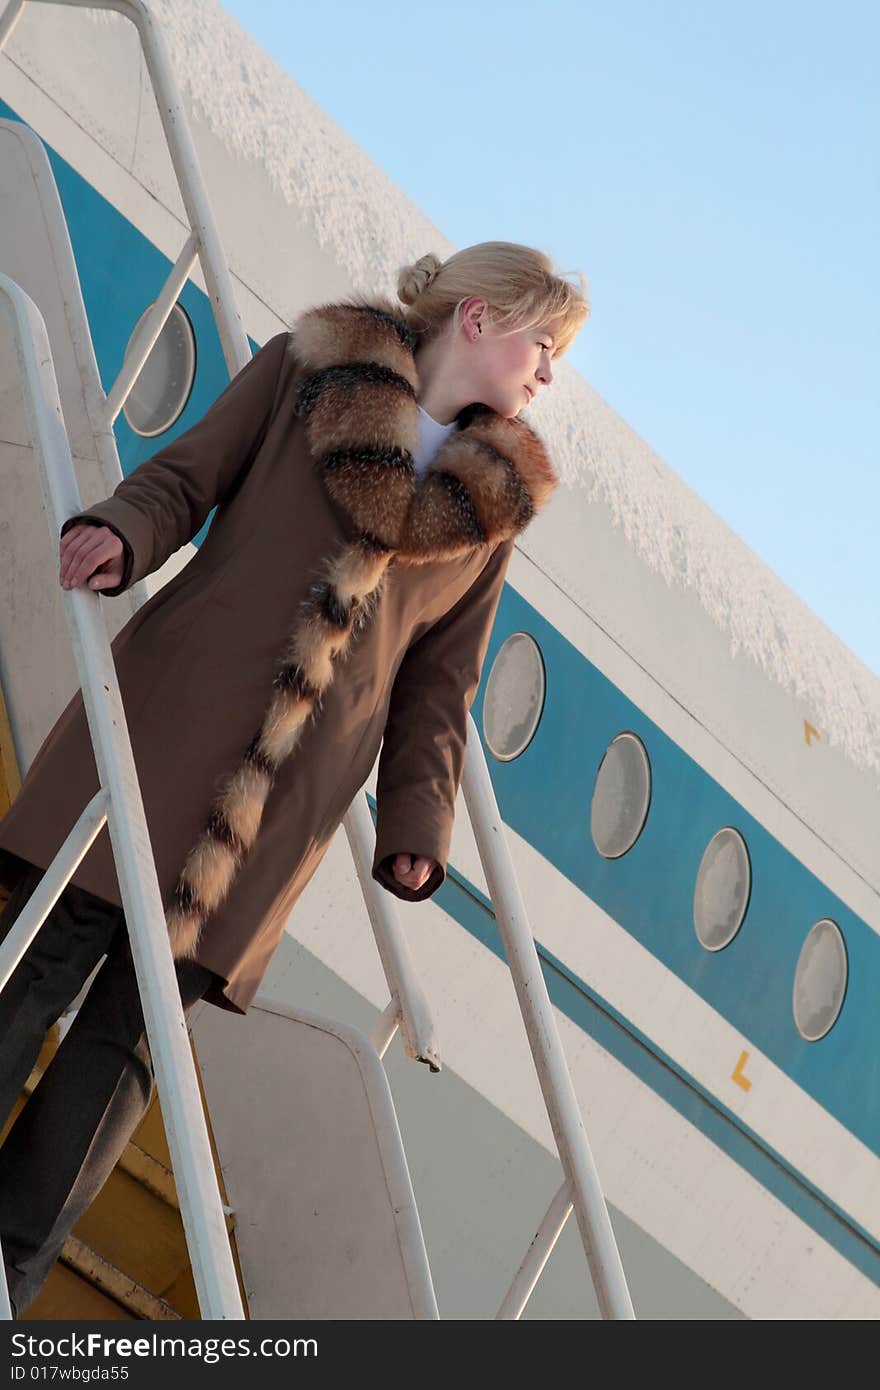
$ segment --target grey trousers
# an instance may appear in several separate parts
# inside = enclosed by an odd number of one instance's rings
[[[0,996],[0,1124],[7,1119],[38,1056],[46,1033],[76,996],[103,954],[107,955],[48,1068],[21,1111],[0,1151],[0,1236],[14,1318],[28,1306],[42,1287],[70,1232],[102,1188],[150,1103],[154,1078],[126,924],[121,910],[71,885],[63,893]],[[191,961],[177,962],[177,977],[185,1013],[204,994],[214,977],[211,971]],[[42,876],[42,870],[28,868],[0,917],[0,941],[4,938]]]

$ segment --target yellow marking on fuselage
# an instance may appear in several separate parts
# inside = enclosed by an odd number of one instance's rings
[[[731,1079],[746,1092],[750,1091],[752,1083],[750,1079],[745,1076],[743,1070],[749,1056],[748,1052],[743,1051],[732,1073]]]

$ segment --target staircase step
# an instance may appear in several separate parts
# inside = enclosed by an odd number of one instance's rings
[[[158,1297],[76,1236],[72,1236],[64,1243],[61,1258],[38,1296],[22,1316],[22,1321],[41,1320],[56,1317],[67,1319],[124,1318],[157,1321],[180,1320],[181,1315],[166,1300]]]
[[[189,1252],[179,1211],[161,1200],[118,1165],[108,1178],[97,1199],[78,1221],[74,1233],[111,1264],[125,1271],[138,1283],[160,1295],[189,1264]]]
[[[86,1322],[135,1319],[134,1314],[90,1283],[60,1259],[53,1268],[37,1297],[18,1318],[23,1322],[57,1321]]]

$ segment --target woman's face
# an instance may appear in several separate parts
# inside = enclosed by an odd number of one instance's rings
[[[501,335],[495,332],[485,300],[474,299],[464,306],[462,324],[468,346],[475,398],[506,418],[514,417],[554,378],[550,361],[555,348],[553,333],[539,326]]]

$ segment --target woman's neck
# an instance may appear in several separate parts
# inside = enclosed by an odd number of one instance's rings
[[[460,371],[449,350],[449,344],[440,339],[420,346],[414,356],[419,384],[418,404],[437,424],[446,425],[454,423],[460,412],[469,402],[466,386],[460,376]]]

